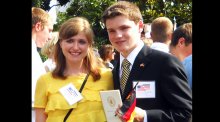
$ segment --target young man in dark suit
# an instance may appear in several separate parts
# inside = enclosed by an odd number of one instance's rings
[[[116,64],[113,70],[114,86],[115,89],[119,89],[121,93],[122,100],[124,100],[137,82],[139,82],[136,88],[136,95],[137,101],[135,111],[135,117],[134,121],[143,122],[186,122],[190,121],[192,114],[192,93],[190,88],[187,82],[187,78],[182,65],[180,61],[176,58],[170,54],[155,50],[150,48],[145,45],[141,39],[141,33],[143,30],[143,20],[139,8],[135,5],[129,2],[124,1],[120,1],[107,8],[104,12],[102,18],[107,30],[109,36],[109,40],[116,50],[120,52],[120,55],[118,59],[116,59]],[[122,63],[124,59],[128,60],[130,65],[129,68],[130,72],[125,72],[128,76],[124,88],[121,79],[125,79],[123,73]],[[122,119],[120,112],[116,110],[116,114]]]

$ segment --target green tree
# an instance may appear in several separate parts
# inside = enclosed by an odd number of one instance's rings
[[[91,24],[94,31],[95,37],[95,44],[94,46],[98,48],[102,45],[105,44],[110,43],[108,40],[108,36],[106,31],[101,22],[101,18],[103,11],[115,1],[109,0],[74,0],[66,12],[59,12],[58,15],[57,23],[54,28],[57,29],[58,29],[61,24],[68,19],[72,17],[79,16],[81,16],[87,18]]]
[[[80,16],[87,18],[90,22],[94,31],[95,35],[95,47],[98,48],[102,45],[111,43],[108,40],[108,36],[106,30],[101,22],[101,16],[104,10],[117,0],[73,0],[70,6],[67,10],[66,12],[58,12],[57,20],[57,24],[54,25],[54,31],[58,31],[59,28],[62,23],[71,17]],[[142,14],[144,23],[148,23],[152,22],[155,18],[162,16],[165,16],[169,18],[173,21],[174,17],[176,18],[176,21],[178,25],[189,22],[192,22],[192,0],[126,0],[134,3],[139,7]],[[50,8],[49,4],[51,0],[32,0],[32,6],[43,8],[43,9],[48,11],[53,7],[52,5]],[[70,0],[57,0],[58,4],[54,6],[62,6],[67,4]],[[48,58],[46,57],[41,55],[43,61],[44,61]]]
[[[145,24],[146,23],[151,22],[156,18],[161,16],[165,16],[171,19],[172,20],[173,20],[175,16],[177,24],[180,25],[187,22],[192,22],[192,0],[141,0],[135,2],[139,7],[143,16]]]
[[[54,30],[57,31],[59,27],[63,22],[72,17],[79,16],[81,16],[87,18],[90,22],[93,28],[95,35],[95,46],[99,49],[100,45],[109,43],[107,33],[101,22],[101,16],[104,10],[117,0],[73,0],[69,8],[68,8],[66,12],[58,12],[57,23],[58,24],[54,25]],[[192,0],[126,0],[132,2],[136,4],[140,9],[143,16],[143,19],[144,23],[148,23],[153,21],[156,18],[161,16],[165,16],[169,18],[173,21],[174,17],[175,17],[177,24],[180,25],[187,22],[192,22]],[[47,3],[44,1],[51,1],[49,0],[32,0],[35,1],[39,1],[34,4],[39,6],[39,5],[43,6],[43,4]],[[62,5],[66,5],[64,4],[71,0],[57,0],[62,2]]]
[[[52,0],[32,0],[32,6],[37,7],[39,7],[47,11],[49,11],[52,7],[57,6],[61,6],[65,5],[69,2],[71,1],[69,0],[57,0],[58,2],[58,4],[57,5],[49,6],[50,5],[50,1]]]

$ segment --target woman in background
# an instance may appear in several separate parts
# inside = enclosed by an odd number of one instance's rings
[[[45,68],[46,72],[52,71],[55,67],[54,54],[54,49],[56,42],[57,44],[58,38],[58,32],[53,32],[52,35],[52,39],[47,42],[46,43],[41,50],[41,54],[48,57],[48,59],[43,63]]]
[[[107,67],[113,69],[114,67],[112,63],[110,62],[114,60],[115,52],[114,51],[114,47],[112,45],[108,44],[104,45],[99,49],[100,58],[101,57],[104,62],[104,63],[106,66]]]

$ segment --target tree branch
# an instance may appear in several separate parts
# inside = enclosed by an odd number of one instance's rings
[[[61,5],[62,4],[58,4],[51,6],[50,9],[55,6]]]

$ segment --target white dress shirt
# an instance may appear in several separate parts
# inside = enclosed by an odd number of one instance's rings
[[[153,44],[152,42],[151,48],[154,49],[164,52],[169,53],[169,46],[166,44],[158,42],[154,42]]]
[[[33,107],[35,92],[36,83],[38,79],[41,75],[46,73],[46,71],[44,67],[43,63],[39,54],[37,50],[37,47],[34,40],[32,40],[32,107]]]
[[[134,61],[140,51],[143,47],[144,46],[144,42],[141,40],[140,40],[136,43],[138,43],[137,47],[126,57],[127,60],[131,63],[130,68],[129,66],[130,70],[131,70],[134,63]],[[147,111],[144,110],[139,108],[140,107],[136,107],[135,110],[136,111],[140,111],[138,113],[142,112],[143,114],[144,112],[144,122],[147,122]],[[120,52],[120,73],[119,71],[120,74],[119,75],[121,79],[122,71],[122,65],[121,67],[122,63],[122,62],[125,58],[125,57],[122,56]]]
[[[47,67],[49,71],[53,71],[55,69],[56,65],[54,61],[50,58],[49,58],[43,63],[45,68],[46,67]]]
[[[130,71],[132,67],[135,59],[138,54],[143,47],[144,46],[144,42],[141,40],[140,40],[136,43],[138,43],[137,47],[126,57],[127,60],[131,63],[130,67]],[[122,67],[121,64],[122,66],[122,61],[125,59],[125,56],[124,58],[120,52],[120,73],[119,71],[120,74],[119,75],[121,79],[122,71]]]

